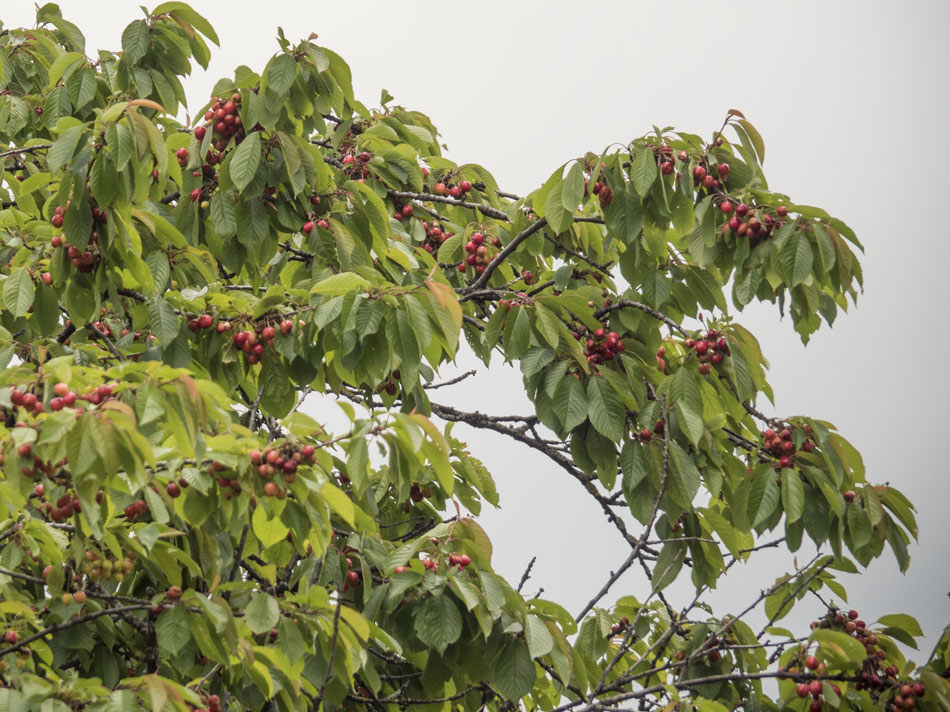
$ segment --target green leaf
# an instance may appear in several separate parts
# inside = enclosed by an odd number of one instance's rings
[[[747,120],[743,119],[739,119],[738,122],[745,130],[751,142],[755,149],[759,164],[764,163],[765,151],[765,147],[763,139],[755,127]]]
[[[836,664],[858,664],[868,655],[865,648],[858,640],[843,632],[818,628],[812,632],[811,638],[818,642],[820,650],[827,654]]]
[[[658,591],[662,590],[676,579],[683,564],[687,553],[687,546],[683,543],[673,542],[665,545],[657,558],[652,577],[653,588]]]
[[[265,593],[256,592],[251,595],[251,599],[246,608],[244,619],[254,634],[261,634],[269,631],[277,625],[280,617],[278,602],[273,596]]]
[[[537,673],[536,668],[526,645],[515,639],[509,639],[498,654],[493,663],[491,680],[493,687],[507,699],[516,702],[532,691],[535,682]]]
[[[605,218],[608,229],[627,246],[632,245],[639,236],[642,229],[644,219],[642,202],[631,186],[625,186],[624,192],[615,194],[605,212]]]
[[[797,471],[793,469],[787,469],[781,474],[782,482],[782,502],[788,524],[798,520],[802,516],[804,505],[804,489],[799,475]]]
[[[547,626],[542,619],[532,614],[528,614],[525,618],[525,638],[527,642],[530,656],[532,658],[536,658],[544,656],[552,650],[554,645],[554,640]]]
[[[47,168],[50,174],[54,173],[61,167],[67,164],[73,156],[84,128],[81,124],[71,127],[64,131],[49,150]]]
[[[639,151],[634,159],[633,165],[631,171],[631,178],[635,189],[638,195],[642,198],[646,197],[658,174],[658,166],[652,148],[644,145]]]
[[[583,198],[584,194],[584,177],[582,165],[578,162],[574,162],[571,166],[562,184],[561,193],[561,202],[563,209],[573,214],[577,209]]]
[[[24,266],[12,272],[3,282],[2,296],[5,308],[16,317],[25,315],[33,304],[35,296],[35,287],[28,271]]]
[[[589,381],[587,390],[588,416],[593,426],[603,435],[614,442],[619,442],[626,430],[626,410],[619,396],[603,377],[593,376]],[[571,376],[570,380],[574,380]]]
[[[675,441],[670,441],[670,461],[671,465],[667,480],[667,490],[672,500],[683,509],[690,508],[701,483],[701,476],[691,456]]]
[[[160,614],[155,623],[155,631],[159,647],[169,656],[177,655],[191,638],[191,630],[188,610],[184,607],[175,607]]]
[[[164,13],[168,13],[179,17],[185,20],[215,44],[220,45],[219,39],[215,31],[209,22],[202,16],[185,3],[177,1],[173,1],[163,3],[153,9],[152,14],[156,16]]]
[[[122,48],[124,57],[127,62],[134,65],[140,61],[146,55],[149,45],[149,30],[147,22],[143,19],[134,21],[126,27],[122,34],[121,39]]]
[[[780,494],[776,481],[776,474],[769,465],[760,465],[754,469],[754,476],[748,496],[748,515],[753,527],[766,520],[772,513],[779,502]]]
[[[811,273],[814,256],[812,249],[806,236],[796,231],[785,243],[778,254],[776,267],[780,275],[789,287],[794,287],[806,280]]]
[[[447,595],[443,594],[428,599],[416,610],[414,618],[414,629],[417,637],[425,644],[435,649],[440,655],[444,652],[448,645],[458,640],[462,630],[462,619],[454,600]]]
[[[555,393],[554,402],[554,412],[568,433],[586,420],[588,412],[587,396],[583,385],[578,378],[568,375],[562,378]]]
[[[876,622],[883,626],[899,628],[912,636],[917,637],[923,636],[923,632],[921,626],[915,618],[906,614],[890,614],[880,617]]]
[[[260,378],[260,383],[263,390],[263,395],[261,399],[261,408],[269,414],[279,418],[285,416],[296,403],[296,391],[284,366],[283,360],[268,354],[263,360]]]
[[[261,156],[260,132],[251,132],[234,152],[229,164],[230,177],[240,193],[253,181],[258,168]]]
[[[262,77],[262,85],[270,92],[275,93],[281,100],[286,95],[295,80],[297,71],[296,64],[292,56],[287,54],[278,54],[268,62]]]
[[[341,295],[370,286],[370,282],[354,272],[343,272],[331,276],[316,283],[310,290],[310,294],[328,294]]]
[[[170,304],[161,297],[156,297],[148,301],[149,323],[150,329],[163,345],[167,345],[177,337],[180,329],[178,318]]]

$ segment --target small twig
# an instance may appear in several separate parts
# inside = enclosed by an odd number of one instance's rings
[[[52,147],[52,143],[48,143],[44,144],[36,144],[31,146],[15,148],[0,152],[0,158],[5,158],[5,157],[22,153],[31,153],[37,150],[47,149]]]
[[[337,605],[334,616],[332,633],[330,650],[325,677],[320,690],[317,696],[318,703],[322,702],[328,685],[332,676],[332,671],[339,631],[339,623],[342,607],[342,599],[338,593]]]
[[[496,255],[487,265],[483,273],[465,289],[461,290],[464,293],[484,288],[494,272],[510,254],[516,250],[518,246],[534,233],[544,228],[547,224],[546,217],[536,221],[517,235],[501,250]]]
[[[100,340],[104,342],[109,351],[120,361],[126,361],[125,357],[119,352],[107,335],[92,322],[87,322],[84,326],[88,329]]]
[[[536,561],[537,556],[533,556],[522,575],[520,581],[516,590],[520,593],[525,583],[529,580],[531,571]]]
[[[475,370],[471,370],[462,374],[447,381],[435,384],[431,384],[423,386],[424,389],[431,390],[453,385],[458,383],[471,376],[476,375],[477,371]]]

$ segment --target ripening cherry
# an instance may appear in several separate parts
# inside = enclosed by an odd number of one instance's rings
[[[776,214],[780,217],[784,217],[787,215],[788,211],[787,207],[783,205],[781,205],[776,208]]]
[[[347,155],[343,157],[342,161],[343,165],[350,165],[354,163],[356,159],[353,155]]]
[[[806,668],[810,670],[814,670],[818,667],[819,661],[815,656],[811,655],[804,658],[804,664]]]
[[[306,221],[302,226],[301,231],[305,234],[310,234],[316,226],[313,221]]]
[[[440,182],[434,186],[433,191],[436,195],[441,195],[439,196],[446,194],[447,188],[445,184]]]
[[[471,182],[467,180],[463,180],[459,182],[459,187],[462,193],[466,193],[470,191],[472,187]]]

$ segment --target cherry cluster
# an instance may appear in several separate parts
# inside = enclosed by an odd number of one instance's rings
[[[783,469],[791,466],[798,449],[792,439],[792,431],[788,428],[783,428],[777,433],[772,429],[763,430],[763,449],[778,459],[776,469]],[[814,452],[817,443],[810,439],[804,442],[801,449],[806,452]],[[813,429],[807,424],[803,426],[803,430],[807,436],[813,437]]]
[[[652,431],[648,428],[645,427],[640,430],[638,434],[639,439],[643,442],[649,442],[654,434],[661,435],[665,432],[665,423],[663,419],[656,420],[656,422]]]
[[[597,180],[591,190],[594,195],[597,195],[602,209],[606,209],[612,200],[612,190],[605,184]],[[589,181],[585,181],[585,192],[588,190]]]
[[[694,186],[716,191],[721,189],[722,185],[727,179],[730,171],[730,166],[726,163],[719,163],[716,167],[716,171],[720,177],[718,178],[709,170],[703,165],[698,165],[694,167],[692,173]]]
[[[459,181],[457,185],[444,177],[433,186],[432,192],[436,195],[442,196],[448,194],[451,198],[462,199],[472,190],[472,185],[470,181],[466,180]]]
[[[282,474],[285,483],[290,484],[296,480],[296,472],[300,464],[313,464],[316,460],[316,448],[312,445],[306,445],[285,441],[284,443],[270,445],[262,451],[254,450],[249,453],[250,462],[256,468],[259,475],[265,482],[263,489],[264,494],[268,496],[278,496],[280,491],[276,483],[271,480],[278,473]]]
[[[422,249],[430,253],[437,253],[439,246],[455,233],[444,231],[438,221],[433,221],[431,224],[423,220],[422,225],[427,237],[423,241]]]
[[[207,707],[197,708],[190,707],[188,708],[194,712],[221,712],[220,700],[220,696],[216,694],[210,694],[207,699]]]
[[[73,266],[83,273],[89,273],[101,262],[102,256],[98,249],[99,240],[96,225],[106,223],[108,219],[107,212],[93,206],[91,210],[93,221],[93,226],[90,232],[87,248],[82,250],[72,245],[67,246],[67,254]],[[63,226],[65,218],[64,212],[72,202],[68,200],[65,207],[57,206],[51,219],[51,224],[58,229]],[[62,236],[57,235],[52,238],[50,243],[53,248],[61,248],[65,246]],[[47,272],[41,276],[42,281],[48,285],[52,284],[52,275]],[[95,250],[89,248],[89,245],[95,246]]]
[[[242,142],[245,135],[244,127],[239,112],[242,100],[240,93],[236,92],[229,98],[219,98],[215,97],[211,106],[204,116],[204,124],[197,126],[194,130],[194,136],[201,143],[210,127],[212,131],[213,147],[220,152],[226,148],[230,139],[234,136],[236,144]]]
[[[357,154],[349,153],[342,157],[342,162],[344,171],[350,177],[362,182],[371,174],[366,164],[373,158],[370,153],[364,151]],[[397,213],[396,220],[401,219]]]
[[[232,324],[226,320],[215,322],[214,317],[210,314],[205,313],[189,319],[188,326],[189,330],[196,333],[214,326],[216,333],[220,334],[231,330]]]
[[[311,212],[308,220],[304,222],[300,231],[307,235],[311,234],[316,227],[319,227],[326,230],[330,230],[330,225],[328,221],[322,218],[318,219],[315,212]],[[315,205],[319,203],[319,196],[311,196],[311,203]],[[314,199],[316,199],[317,203],[313,203]]]
[[[485,237],[483,233],[479,232],[474,232],[464,248],[468,254],[464,263],[473,266],[476,275],[480,275],[485,271],[487,264],[491,261],[492,257],[489,251],[489,247],[485,243]]]
[[[594,365],[600,364],[614,359],[616,355],[625,351],[625,346],[618,333],[614,331],[607,332],[603,326],[594,330],[586,340],[584,354],[588,362]],[[580,340],[583,334],[574,330],[573,335],[575,339]]]
[[[124,507],[124,513],[127,520],[131,523],[148,512],[148,508],[144,499],[140,499]]]
[[[253,365],[259,362],[266,348],[273,345],[273,341],[278,331],[282,334],[287,335],[293,330],[294,322],[286,318],[277,323],[276,327],[265,320],[259,323],[254,331],[248,330],[237,332],[233,338],[234,345],[245,353],[248,365]]]
[[[709,329],[704,338],[696,339],[689,338],[684,341],[684,347],[693,349],[697,355],[699,363],[698,370],[700,374],[705,375],[710,374],[712,365],[720,365],[725,355],[729,355],[730,349],[726,338],[714,329]]]
[[[751,247],[768,238],[772,232],[783,224],[782,218],[786,217],[788,213],[787,207],[781,204],[777,207],[775,213],[777,217],[773,217],[771,213],[764,212],[760,222],[756,208],[745,203],[733,204],[729,199],[724,199],[718,204],[722,213],[729,216],[721,229],[723,236],[731,233],[749,239]]]
[[[361,577],[360,572],[353,570],[353,562],[350,557],[346,557],[345,562],[346,562],[347,570],[344,581],[344,591],[346,591],[350,588],[354,587],[359,584]],[[348,552],[352,550],[349,546],[344,550]]]
[[[81,502],[76,495],[68,492],[62,495],[57,499],[55,508],[52,503],[43,499],[43,485],[39,484],[34,487],[34,492],[41,500],[37,508],[43,511],[54,523],[60,523],[81,512],[82,508]]]
[[[424,485],[420,487],[418,483],[412,483],[410,490],[410,500],[415,503],[421,502],[423,498],[431,498],[434,493],[432,489],[429,485]]]
[[[408,203],[404,204],[399,201],[394,199],[394,212],[393,216],[395,220],[400,221],[405,219],[408,220],[414,215],[414,208],[412,204]]]
[[[615,636],[625,632],[630,623],[629,619],[626,617],[621,617],[618,622],[612,625],[611,630],[611,636]]]
[[[102,557],[94,551],[87,550],[84,555],[84,559],[79,570],[92,581],[107,580],[120,581],[134,569],[136,555],[134,551],[127,552],[123,559],[111,559],[107,557]]]

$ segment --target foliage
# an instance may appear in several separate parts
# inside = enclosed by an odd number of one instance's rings
[[[735,110],[711,140],[661,127],[621,148],[570,160],[526,198],[502,192],[486,168],[447,160],[426,115],[392,105],[370,110],[355,98],[346,62],[329,49],[279,36],[280,50],[259,73],[244,66],[219,83],[192,128],[176,121],[193,61],[206,68],[216,36],[209,23],[182,2],[166,2],[124,29],[120,50],[86,57],[83,35],[50,3],[38,9],[37,27],[0,32],[0,265],[0,402],[4,409],[0,521],[0,709],[60,710],[514,709],[647,709],[690,704],[699,709],[948,709],[947,639],[923,668],[903,656],[923,632],[910,616],[892,613],[867,624],[835,606],[848,598],[834,574],[867,564],[889,546],[903,570],[916,526],[913,507],[894,487],[869,484],[859,453],[827,422],[807,416],[769,417],[756,405],[772,398],[761,347],[732,316],[754,300],[776,302],[804,339],[854,301],[862,283],[855,235],[841,220],[770,190],[763,174],[764,143],[753,125]],[[541,452],[598,501],[631,554],[576,618],[552,600],[530,599],[492,570],[492,543],[472,515],[499,501],[491,475],[459,438],[456,422],[501,433]],[[518,362],[535,413],[521,417],[470,414],[432,400],[439,376],[465,347],[484,361]],[[798,551],[806,534],[821,552],[733,612],[715,614],[703,597],[734,564],[776,546]],[[650,578],[650,595],[601,605],[614,579],[635,564]],[[306,398],[337,402],[350,426],[334,433],[300,409]],[[779,623],[806,594],[821,610],[810,634],[785,630]],[[676,606],[662,591],[678,577],[691,577],[696,597]],[[756,611],[768,619],[759,632],[745,621]]]

